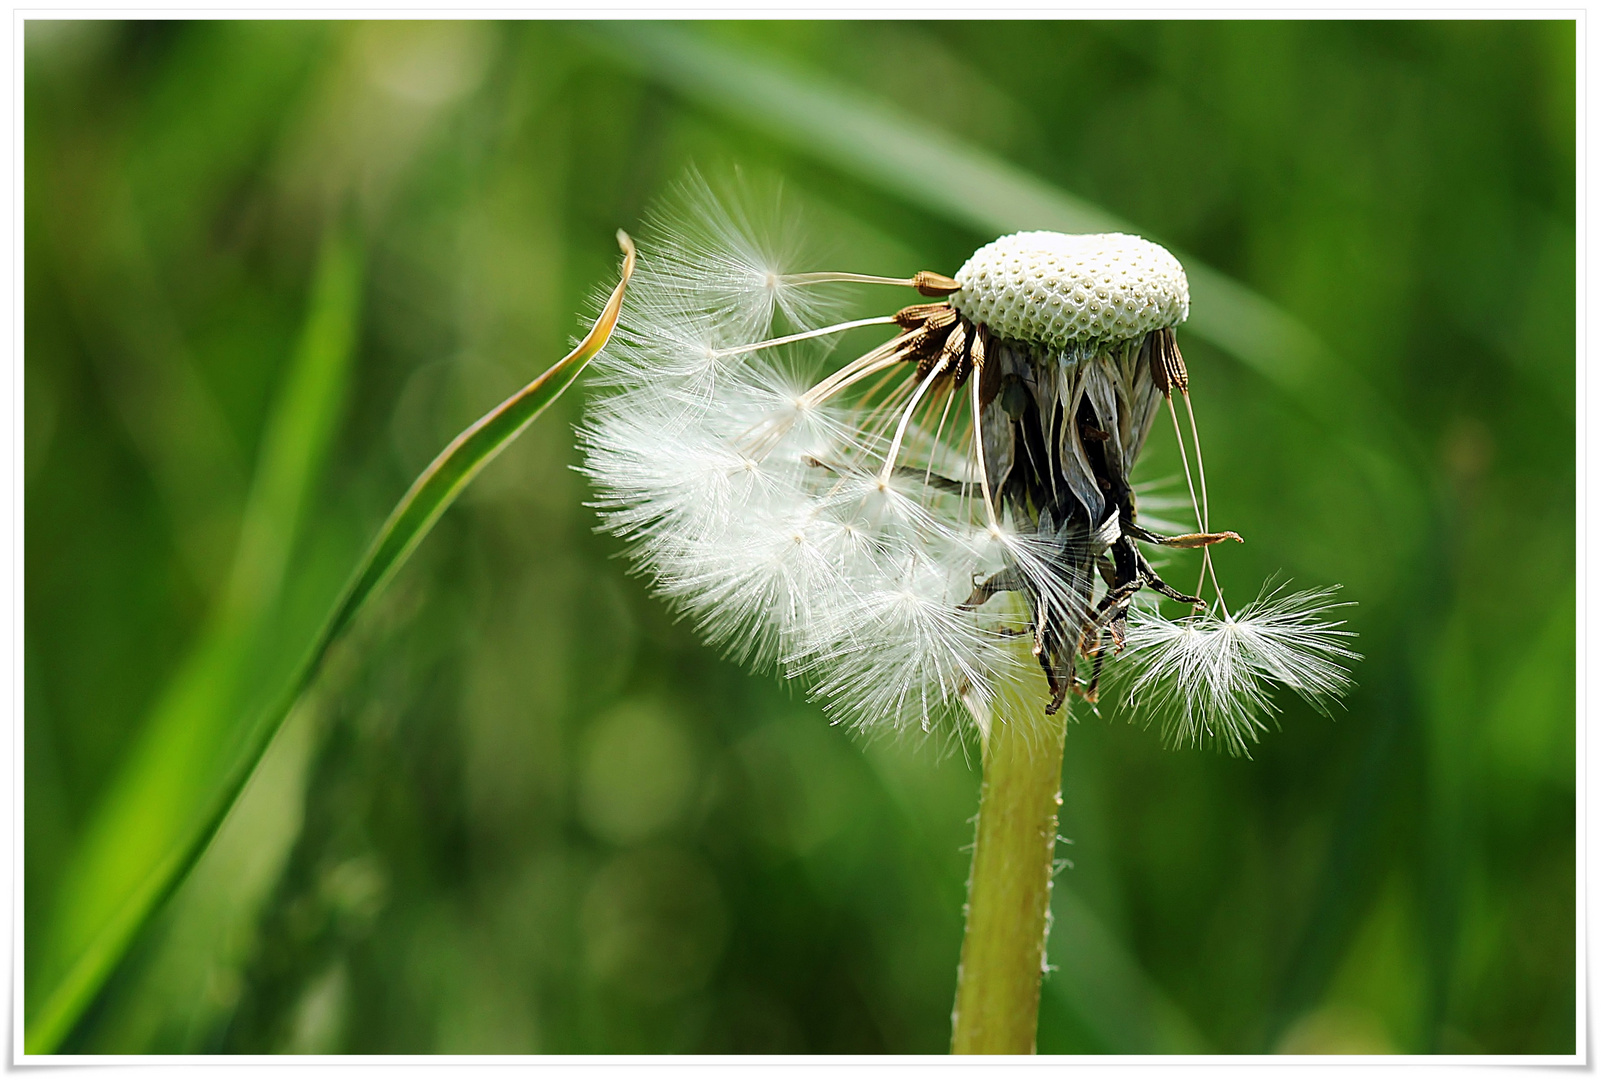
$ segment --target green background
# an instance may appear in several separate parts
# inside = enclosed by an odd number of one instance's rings
[[[412,478],[457,431],[563,354],[616,272],[615,242],[686,169],[775,182],[830,268],[891,274],[954,269],[1003,222],[1050,226],[1017,191],[1118,218],[1253,290],[1323,345],[1227,347],[1249,312],[1232,292],[1181,332],[1206,449],[1214,522],[1248,538],[1218,560],[1224,588],[1245,597],[1276,572],[1304,587],[1342,583],[1363,659],[1347,706],[1329,720],[1293,701],[1250,759],[1164,748],[1156,732],[1078,707],[1064,765],[1063,849],[1038,1041],[1043,1052],[1573,1053],[1575,1034],[1574,663],[1575,29],[1563,23],[763,23],[683,25],[28,22],[25,81],[26,499],[25,976],[29,1023],[64,971],[51,930],[110,887],[70,868],[98,821],[180,823],[236,756],[245,720],[279,686],[364,545]],[[470,488],[358,627],[277,739],[216,841],[134,942],[61,1048],[79,1052],[941,1052],[947,1045],[977,773],[974,748],[850,737],[796,689],[722,661],[647,593],[586,507],[571,431],[588,389],[582,381]],[[321,407],[291,408],[295,357],[325,377]],[[1156,433],[1140,469],[1147,480],[1176,474],[1172,439]],[[168,779],[127,797],[133,769]]]

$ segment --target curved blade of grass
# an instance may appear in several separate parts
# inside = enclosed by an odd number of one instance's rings
[[[162,715],[173,717],[129,764],[83,862],[88,868],[71,879],[81,887],[65,893],[68,904],[55,939],[64,970],[25,1033],[28,1054],[50,1054],[61,1044],[154,911],[194,866],[240,794],[281,725],[317,677],[328,654],[366,602],[381,591],[468,483],[565,391],[610,338],[635,261],[632,240],[618,232],[625,256],[620,280],[588,335],[565,357],[457,436],[416,479],[380,530],[283,692],[245,731],[242,749],[226,769],[190,751],[181,739],[197,710],[215,707],[220,692],[241,659],[235,639],[222,635],[200,647],[194,662],[177,681]],[[207,766],[223,779],[178,808],[159,786],[176,768],[195,775]],[[239,548],[239,573],[254,594],[263,574],[250,561],[279,550],[283,539],[253,538],[247,532]],[[265,453],[259,489],[282,496],[293,483],[267,467],[279,457]],[[266,497],[259,526],[279,537],[284,525],[269,512],[285,507]],[[154,806],[163,832],[153,838],[140,833],[139,811]],[[82,893],[99,873],[102,888]]]
[[[362,605],[392,577],[466,485],[566,389],[610,339],[635,262],[635,248],[627,234],[619,231],[618,238],[625,255],[619,282],[591,330],[567,356],[459,434],[420,475],[395,507],[325,626],[301,676],[295,695],[314,677],[329,646],[342,634]]]

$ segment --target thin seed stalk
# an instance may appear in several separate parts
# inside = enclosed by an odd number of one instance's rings
[[[1060,778],[1065,739],[1066,709],[1047,717],[1037,697],[1031,712],[1013,713],[1014,720],[992,722],[983,749],[983,780],[968,894],[967,913],[953,1017],[953,1054],[1034,1054],[1061,794]]]

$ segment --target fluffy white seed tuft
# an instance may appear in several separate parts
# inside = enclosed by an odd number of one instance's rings
[[[1277,711],[1269,693],[1270,683],[1283,684],[1323,712],[1350,687],[1346,665],[1360,657],[1347,646],[1354,635],[1332,614],[1347,605],[1335,601],[1335,589],[1287,593],[1269,590],[1241,611],[1219,617],[1211,612],[1171,622],[1150,610],[1136,608],[1131,612],[1124,661],[1133,676],[1128,688],[1130,704],[1161,718],[1166,737],[1175,744],[1217,743],[1233,754],[1244,754],[1265,728],[1264,720]]]

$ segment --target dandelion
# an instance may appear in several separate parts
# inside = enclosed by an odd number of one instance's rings
[[[1071,694],[1096,702],[1107,661],[1131,671],[1130,694],[1170,716],[1169,736],[1243,751],[1271,710],[1272,683],[1323,704],[1344,691],[1349,653],[1328,592],[1270,596],[1230,614],[1218,587],[1210,548],[1239,535],[1210,529],[1204,465],[1175,328],[1188,317],[1188,280],[1166,249],[1133,235],[1018,232],[981,247],[951,276],[926,270],[908,278],[795,268],[784,245],[765,244],[749,213],[692,179],[640,245],[639,267],[617,332],[600,362],[609,387],[580,432],[605,525],[631,542],[636,563],[709,640],[740,659],[807,680],[834,716],[865,730],[937,730],[950,719],[977,726],[986,761],[956,1046],[990,1046],[981,1015],[1027,1012],[1031,1048],[1051,844],[1025,920],[998,908],[994,933],[1033,935],[1032,1001],[986,1000],[968,974],[989,963],[974,945],[985,857],[1001,851],[1054,836],[1064,708]],[[1162,534],[1140,523],[1131,471],[1160,413],[1167,412],[1178,439],[1196,531]],[[842,287],[913,288],[917,301],[869,318],[828,322]],[[1146,552],[1202,548],[1202,579],[1192,594],[1165,582]],[[842,333],[882,326],[883,341],[816,376],[803,375]],[[986,836],[986,817],[1002,788],[1032,803],[1016,836]],[[1178,619],[1134,603],[1144,592],[1185,606]],[[1183,401],[1188,440],[1174,399]]]
[[[1141,670],[1134,693],[1185,702],[1178,734],[1243,749],[1265,710],[1265,680],[1326,701],[1344,686],[1336,677],[1307,678],[1301,653],[1327,661],[1351,656],[1325,647],[1333,630],[1316,616],[1330,598],[1321,592],[1229,615],[1221,602],[1174,589],[1158,573],[1142,548],[1207,548],[1238,534],[1207,531],[1204,470],[1194,508],[1201,531],[1166,536],[1140,525],[1130,472],[1159,413],[1181,397],[1188,413],[1188,378],[1173,329],[1188,316],[1188,286],[1180,264],[1159,245],[1125,234],[1017,233],[980,248],[952,278],[926,271],[906,280],[851,273],[795,272],[753,232],[750,215],[694,181],[644,245],[633,293],[601,370],[616,390],[595,409],[582,434],[607,526],[633,542],[636,560],[709,639],[741,659],[810,679],[830,710],[862,727],[931,728],[943,717],[966,716],[987,727],[999,685],[1015,674],[1021,638],[1046,680],[1050,715],[1073,693],[1095,701],[1105,660],[1121,650]],[[911,286],[927,299],[880,317],[820,325],[834,298],[824,288],[849,283]],[[893,327],[889,339],[814,381],[798,378],[803,348],[864,325]],[[1130,613],[1142,589],[1190,606],[1190,614],[1173,623],[1154,613]]]

